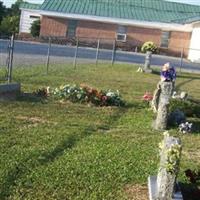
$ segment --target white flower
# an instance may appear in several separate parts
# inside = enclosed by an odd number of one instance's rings
[[[105,95],[109,97],[115,96],[115,93],[113,92],[109,92]]]
[[[170,136],[168,131],[166,131],[163,133],[164,137],[169,137]]]
[[[184,134],[192,132],[192,130],[193,124],[188,122],[184,123],[183,123],[179,125],[179,131],[183,133]]]

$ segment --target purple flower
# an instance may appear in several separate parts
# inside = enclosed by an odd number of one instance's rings
[[[176,79],[176,72],[174,67],[170,66],[170,63],[166,63],[162,68],[161,73],[161,79],[164,81],[175,81]]]

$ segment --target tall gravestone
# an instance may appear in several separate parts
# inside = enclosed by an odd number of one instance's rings
[[[177,176],[179,169],[180,160],[182,147],[181,142],[178,138],[172,137],[168,136],[170,135],[165,135],[164,139],[160,146],[160,164],[157,176],[150,176],[148,181],[149,191],[149,199],[152,200],[183,200],[183,198],[178,186],[176,182]]]
[[[168,109],[170,101],[171,96],[173,91],[173,83],[171,82],[160,82],[159,85],[160,89],[160,93],[158,99],[158,103],[157,107],[158,107],[156,120],[154,125],[154,129],[159,130],[165,130],[167,129],[168,115]]]

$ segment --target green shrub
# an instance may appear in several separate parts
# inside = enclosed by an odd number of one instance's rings
[[[0,28],[0,33],[6,35],[11,35],[15,33],[18,33],[19,31],[19,18],[20,20],[19,16],[7,16],[5,17],[4,17],[1,23]]]
[[[183,112],[184,112],[187,117],[200,117],[200,105],[191,101],[187,100],[185,101],[178,99],[172,99],[170,102],[169,111],[172,112],[178,109]]]
[[[40,29],[41,25],[40,20],[37,20],[33,22],[30,29],[31,31],[31,35],[34,37],[38,37],[40,34]]]
[[[142,47],[141,50],[142,53],[146,53],[147,51],[151,51],[153,53],[157,53],[157,49],[159,49],[157,47],[153,42],[149,41],[147,42],[145,42]]]

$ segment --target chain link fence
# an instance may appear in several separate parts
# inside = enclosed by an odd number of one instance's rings
[[[116,62],[131,63],[135,63],[139,66],[143,66],[145,62],[145,54],[138,52],[138,48],[127,48],[121,43],[114,40],[108,39],[98,39],[75,38],[71,39],[54,37],[28,38],[23,37],[19,37],[15,39],[14,46],[13,59],[12,63],[14,68],[19,67],[25,67],[42,66],[44,69],[44,73],[47,73],[57,66],[62,65],[63,67],[66,66],[76,69],[83,64],[91,64],[97,66],[102,63],[107,63],[112,65]],[[183,71],[200,72],[200,67],[198,63],[193,63],[185,58],[185,54],[190,51],[195,56],[200,58],[200,50],[180,49],[173,48],[181,53],[178,57],[172,57],[164,55],[153,55],[151,62],[152,65],[162,66],[164,63],[169,62],[178,69],[176,71]],[[10,42],[9,38],[3,37],[5,38],[0,38],[0,64],[1,72],[0,79],[5,79],[7,71],[8,62],[9,54],[9,46]]]
[[[2,82],[7,81],[8,77],[8,66],[10,53],[9,49],[10,45],[10,38],[8,37],[1,37],[0,40],[0,73],[1,71],[0,76],[0,81]]]

